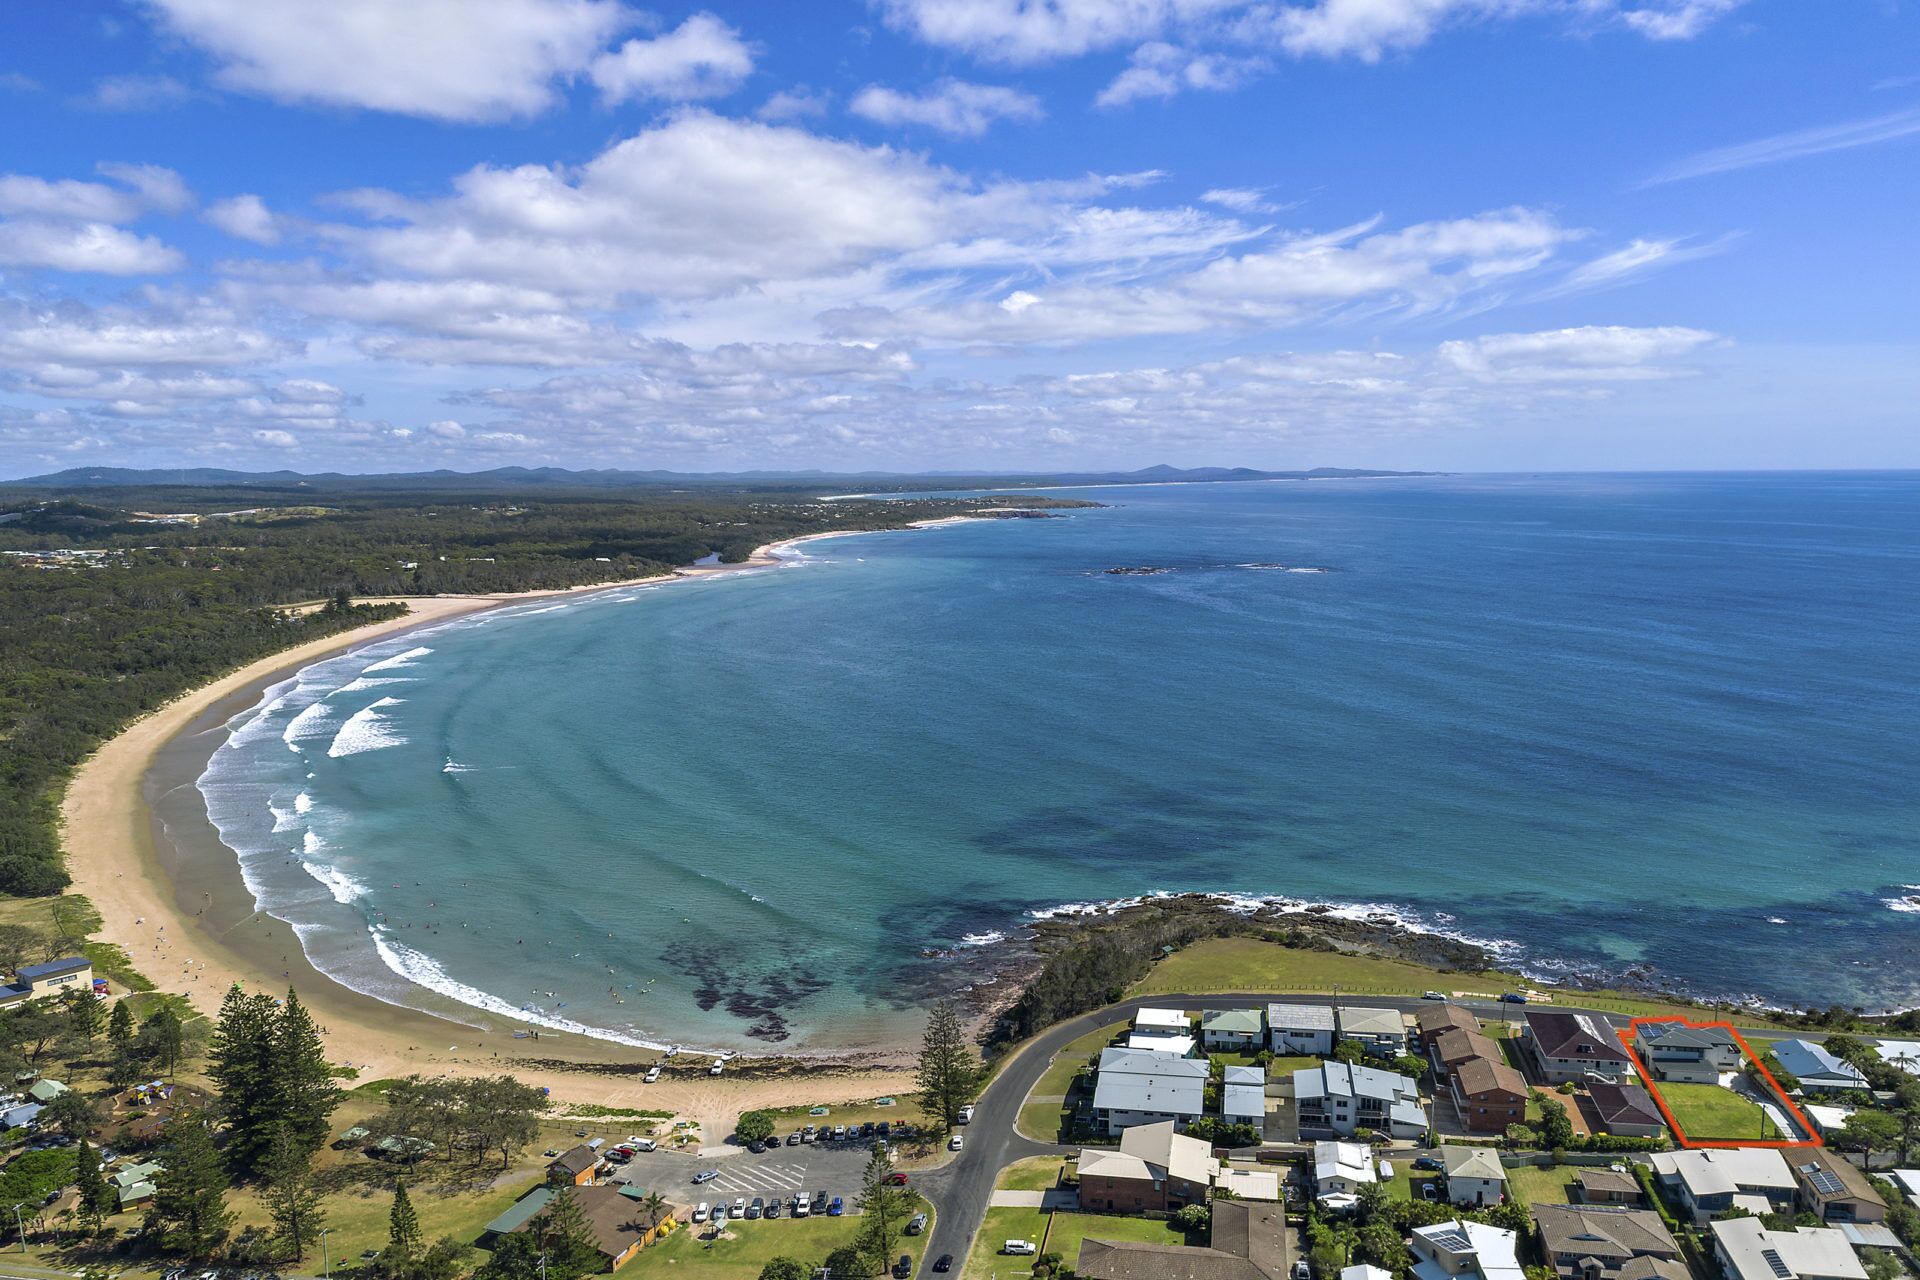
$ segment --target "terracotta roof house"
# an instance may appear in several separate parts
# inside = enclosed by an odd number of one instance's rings
[[[1717,1083],[1723,1073],[1740,1070],[1743,1055],[1731,1031],[1719,1026],[1697,1027],[1674,1021],[1648,1023],[1640,1025],[1635,1046],[1644,1065],[1658,1080],[1679,1083]]]
[[[1643,1190],[1637,1179],[1631,1174],[1604,1168],[1583,1168],[1576,1171],[1574,1182],[1579,1202],[1588,1205],[1640,1206],[1643,1201]]]
[[[1504,1133],[1508,1126],[1524,1120],[1529,1091],[1526,1081],[1517,1070],[1497,1058],[1468,1058],[1453,1069],[1448,1088],[1465,1129],[1477,1133]]]
[[[1522,1038],[1542,1078],[1551,1083],[1586,1079],[1591,1075],[1611,1077],[1615,1082],[1632,1073],[1631,1061],[1613,1029],[1603,1018],[1560,1011],[1528,1012]]]
[[[1090,1237],[1082,1241],[1075,1265],[1076,1274],[1089,1280],[1286,1280],[1288,1273],[1288,1234],[1281,1205],[1239,1201],[1219,1201],[1212,1211],[1210,1243],[1206,1248],[1102,1240]]]
[[[1425,1005],[1414,1014],[1415,1030],[1422,1047],[1427,1049],[1443,1033],[1454,1030],[1481,1031],[1481,1024],[1477,1017],[1460,1006],[1450,1003]]]
[[[1591,1082],[1586,1091],[1590,1122],[1596,1130],[1621,1136],[1642,1137],[1658,1137],[1665,1131],[1664,1120],[1653,1099],[1646,1089],[1636,1085]]]
[[[1504,1061],[1499,1046],[1492,1040],[1477,1030],[1458,1028],[1445,1031],[1435,1038],[1430,1049],[1430,1055],[1445,1070],[1450,1071],[1469,1059],[1478,1057],[1496,1061]]]
[[[1676,1280],[1687,1277],[1678,1243],[1653,1211],[1620,1207],[1540,1204],[1533,1207],[1532,1216],[1543,1251],[1557,1274],[1565,1280],[1618,1280],[1628,1265],[1642,1258],[1669,1265]],[[1642,1267],[1635,1274],[1647,1274]]]
[[[1797,1197],[1800,1207],[1830,1223],[1872,1223],[1885,1221],[1887,1207],[1884,1199],[1863,1172],[1836,1152],[1822,1148],[1807,1148],[1791,1152],[1788,1159],[1799,1189]]]

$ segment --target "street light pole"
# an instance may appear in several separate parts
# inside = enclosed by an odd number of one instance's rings
[[[331,1229],[324,1229],[319,1232],[319,1239],[323,1254],[322,1280],[326,1280],[329,1275],[330,1269],[327,1241],[327,1237]]]
[[[24,1225],[20,1211],[25,1202],[18,1202],[13,1207],[13,1212],[16,1219],[16,1224],[19,1235],[20,1252],[25,1255],[28,1251],[26,1244]]]

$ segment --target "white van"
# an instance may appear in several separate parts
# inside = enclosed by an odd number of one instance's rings
[[[1004,1242],[1002,1252],[1007,1255],[1024,1256],[1032,1256],[1038,1254],[1037,1244],[1023,1239],[1009,1239]]]

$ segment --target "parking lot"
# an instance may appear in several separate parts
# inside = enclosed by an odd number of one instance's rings
[[[635,1153],[625,1178],[682,1205],[757,1197],[786,1201],[799,1191],[842,1197],[850,1214],[870,1155],[869,1143],[839,1142],[780,1146],[759,1154],[733,1147],[698,1155],[663,1150]],[[695,1174],[712,1169],[717,1175],[701,1185],[693,1182]]]

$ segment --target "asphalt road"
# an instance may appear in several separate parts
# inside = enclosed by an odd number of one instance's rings
[[[915,1177],[915,1184],[937,1210],[935,1228],[921,1268],[924,1276],[941,1254],[952,1254],[955,1275],[965,1262],[969,1248],[989,1206],[994,1183],[1004,1166],[1027,1157],[1071,1152],[1077,1149],[1033,1141],[1020,1135],[1014,1126],[1019,1110],[1062,1046],[1099,1028],[1130,1018],[1140,1007],[1237,1008],[1309,1000],[1341,1000],[1332,993],[1157,994],[1116,1003],[1053,1026],[1034,1038],[1001,1068],[977,1102],[973,1122],[962,1130],[966,1147],[947,1165]],[[1459,999],[1452,1002],[1489,1020],[1521,1019],[1529,1006],[1486,999]],[[1392,1008],[1408,1014],[1435,1002],[1415,998],[1355,995],[1346,998],[1356,1005]],[[1614,1027],[1625,1027],[1630,1020],[1627,1016],[1558,1003],[1546,1007],[1561,1011],[1589,1014]],[[981,1240],[981,1248],[996,1248],[996,1241]]]

